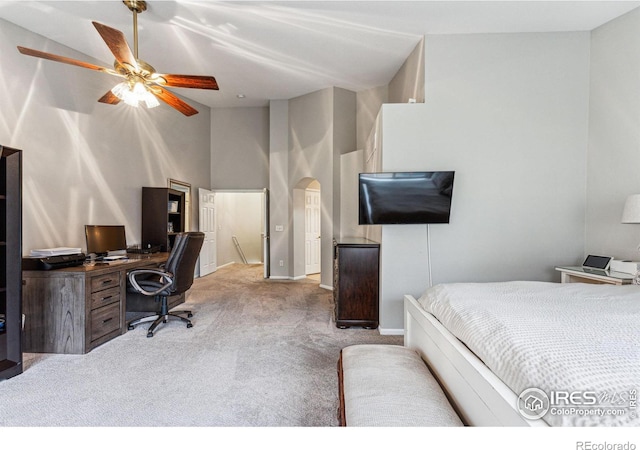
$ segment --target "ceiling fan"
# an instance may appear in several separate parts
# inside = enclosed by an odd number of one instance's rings
[[[218,90],[218,85],[214,77],[210,76],[166,74],[157,73],[151,65],[138,58],[137,14],[146,10],[146,2],[142,0],[123,0],[123,3],[133,12],[134,44],[133,53],[127,43],[124,34],[120,31],[94,21],[93,24],[115,57],[113,69],[65,57],[19,46],[17,47],[20,53],[102,72],[124,78],[122,82],[118,84],[97,101],[114,105],[123,101],[129,105],[136,106],[140,103],[144,103],[148,109],[159,105],[158,98],[185,115],[190,116],[198,113],[198,111],[163,87],[173,87]]]

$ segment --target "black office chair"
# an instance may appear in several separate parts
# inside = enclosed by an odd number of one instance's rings
[[[194,277],[195,265],[204,241],[204,232],[187,232],[176,235],[174,245],[166,264],[162,267],[157,269],[141,269],[133,270],[128,274],[129,290],[151,297],[152,295],[160,304],[160,312],[154,315],[145,317],[134,320],[128,324],[128,329],[133,330],[137,324],[153,321],[147,332],[147,337],[152,337],[155,330],[161,322],[165,323],[170,319],[178,319],[186,323],[188,329],[193,326],[189,318],[193,316],[192,311],[168,311],[168,297],[181,294],[187,291],[193,283]],[[184,318],[178,314],[186,314],[188,318]]]

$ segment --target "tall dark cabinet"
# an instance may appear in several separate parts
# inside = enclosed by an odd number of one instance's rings
[[[0,379],[6,379],[22,373],[22,297],[21,274],[22,244],[22,195],[21,191],[22,179],[21,169],[22,155],[20,150],[0,146]]]
[[[141,237],[143,249],[156,246],[160,246],[160,251],[165,252],[170,252],[173,246],[176,234],[185,231],[185,200],[183,192],[168,188],[142,187],[142,230]]]
[[[379,264],[380,244],[362,238],[351,238],[339,241],[334,241],[334,308],[336,327],[345,328],[352,326],[360,326],[366,328],[377,328],[379,323]]]

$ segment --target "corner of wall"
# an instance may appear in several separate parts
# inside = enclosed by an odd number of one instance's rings
[[[424,103],[425,99],[425,66],[424,62],[425,46],[425,40],[423,36],[398,71],[389,84],[389,103]]]

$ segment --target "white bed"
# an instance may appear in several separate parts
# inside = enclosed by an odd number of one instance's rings
[[[463,283],[439,285],[429,289],[418,299],[405,295],[405,345],[418,351],[437,377],[464,421],[470,425],[520,426],[613,425],[640,426],[640,421],[633,400],[640,385],[640,287],[532,282],[507,282],[503,283]],[[538,388],[550,395],[577,392],[573,401],[551,401],[553,409],[541,419],[527,420],[518,409],[518,395],[528,388]],[[576,408],[576,413],[571,414],[564,408],[560,414],[558,407]],[[607,412],[599,417],[597,407]]]

